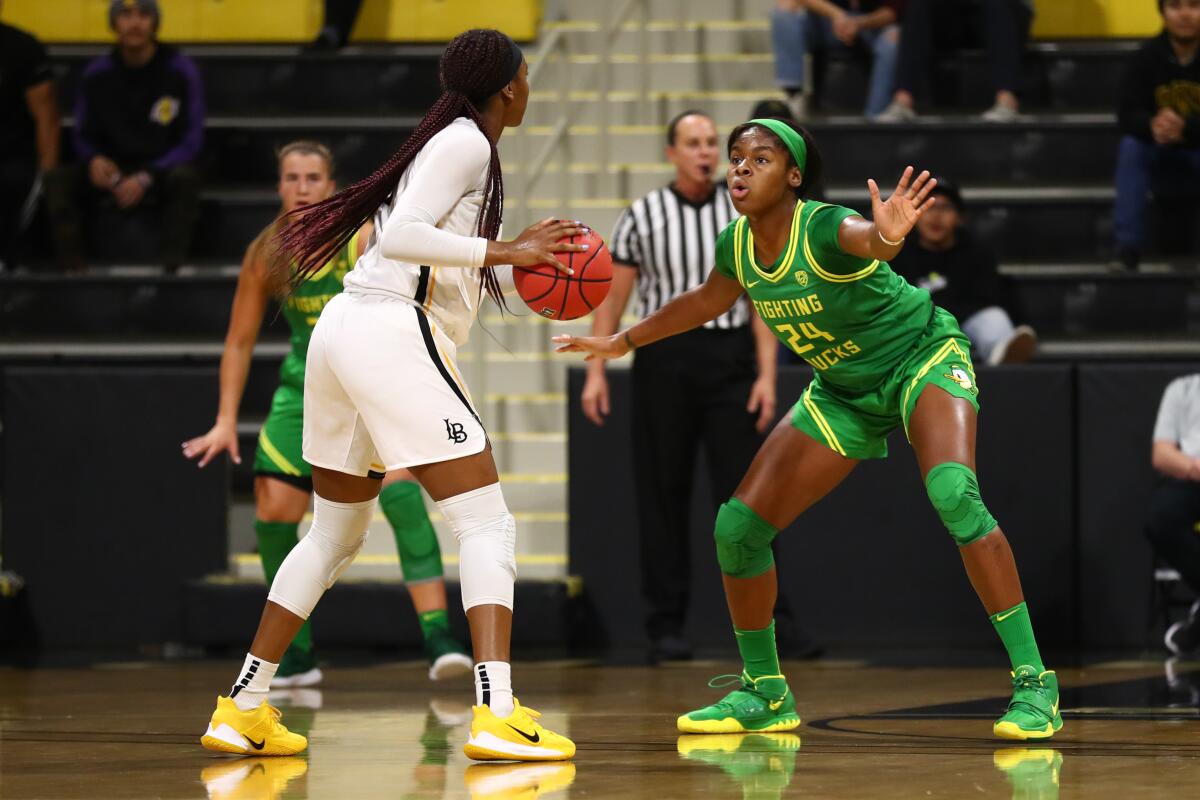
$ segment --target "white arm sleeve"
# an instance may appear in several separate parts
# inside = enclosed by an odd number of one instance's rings
[[[434,263],[443,267],[478,268],[484,266],[488,240],[481,237],[463,236],[440,229],[437,225],[467,193],[473,190],[490,161],[490,146],[481,132],[458,125],[452,125],[439,133],[418,155],[410,167],[407,185],[397,199],[380,235],[380,247],[383,256],[389,259],[414,264]]]

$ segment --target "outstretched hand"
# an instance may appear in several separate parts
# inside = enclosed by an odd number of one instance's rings
[[[899,241],[909,233],[923,214],[933,203],[930,193],[937,184],[936,179],[931,178],[928,170],[923,171],[909,184],[915,169],[909,165],[905,170],[891,196],[885,201],[881,200],[879,188],[874,179],[868,179],[867,184],[871,195],[873,221],[880,235],[885,239],[891,241]]]
[[[605,337],[580,337],[568,335],[557,335],[551,338],[556,345],[555,352],[560,353],[578,352],[586,354],[584,361],[590,361],[597,358],[604,359],[613,359],[623,357],[630,349],[622,333]]]

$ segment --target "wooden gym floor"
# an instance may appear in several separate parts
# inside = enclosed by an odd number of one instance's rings
[[[273,694],[287,724],[311,737],[303,758],[231,760],[205,751],[198,745],[215,697],[228,684],[238,664],[229,662],[99,664],[90,669],[0,669],[0,798],[255,798],[392,798],[414,800],[533,798],[721,798],[769,800],[780,797],[835,798],[1152,798],[1200,796],[1200,665],[1134,662],[1060,671],[1066,728],[1049,743],[1028,746],[991,738],[991,720],[1004,707],[1007,675],[1002,669],[898,669],[831,661],[786,665],[805,723],[795,734],[678,737],[673,727],[676,714],[719,696],[704,683],[733,664],[700,663],[678,668],[603,667],[565,662],[516,664],[513,675],[521,701],[544,712],[545,724],[575,738],[579,752],[571,765],[472,765],[461,755],[473,695],[468,678],[454,685],[431,685],[418,663],[327,669],[324,687]]]

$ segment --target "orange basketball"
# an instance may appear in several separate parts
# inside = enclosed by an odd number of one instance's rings
[[[567,275],[552,265],[542,264],[533,267],[515,266],[513,274],[518,292],[527,305],[535,312],[550,319],[571,320],[585,316],[594,310],[605,298],[610,288],[612,275],[612,258],[601,237],[592,230],[585,235],[565,238],[559,241],[574,244],[590,244],[588,251],[557,254],[558,260],[575,271],[573,275]]]

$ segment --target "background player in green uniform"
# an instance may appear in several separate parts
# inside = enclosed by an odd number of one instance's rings
[[[926,207],[935,181],[908,168],[886,202],[871,179],[872,223],[852,210],[804,199],[807,187],[819,181],[820,160],[808,134],[795,123],[766,118],[741,125],[730,135],[727,179],[736,210],[741,214],[718,238],[717,267],[704,285],[677,298],[630,329],[610,337],[555,337],[561,351],[587,352],[590,358],[617,358],[634,348],[693,328],[726,311],[743,291],[783,343],[813,366],[816,375],[792,411],[771,433],[730,501],[719,510],[714,533],[728,603],[744,665],[739,687],[717,703],[679,717],[682,732],[711,733],[788,730],[799,725],[794,698],[778,665],[772,616],[777,580],[770,545],[776,534],[841,482],[861,459],[885,457],[887,433],[902,425],[914,449],[930,500],[958,546],[969,577],[1010,655],[1014,695],[1007,712],[993,725],[996,736],[1021,739],[1046,738],[1061,728],[1057,679],[1041,662],[1009,542],[982,502],[974,470],[977,394],[969,344],[952,316],[932,304],[929,294],[908,284],[887,266]]]
[[[298,526],[309,506],[312,491],[311,468],[302,458],[304,370],[309,338],[324,305],[342,290],[342,279],[365,249],[372,224],[368,223],[320,272],[280,298],[291,333],[291,348],[280,369],[280,383],[260,434],[255,459],[256,534],[268,586],[297,540]],[[417,484],[405,469],[387,473],[379,502],[394,531],[402,569],[419,618],[433,680],[470,672],[473,662],[450,633],[440,548]],[[285,285],[291,267],[274,268],[268,247],[276,228],[273,222],[248,247],[236,290],[220,371],[220,405],[216,423],[209,432],[182,445],[187,458],[199,458],[201,468],[225,450],[239,464],[236,420],[255,342],[268,301]],[[285,146],[279,154],[281,214],[329,197],[335,189],[332,155],[323,144],[300,141]],[[313,685],[322,679],[314,656],[310,624],[306,621],[285,653],[271,685],[277,687]]]

